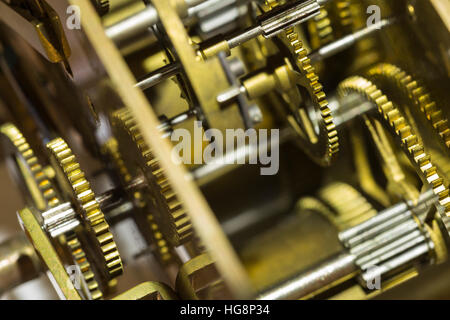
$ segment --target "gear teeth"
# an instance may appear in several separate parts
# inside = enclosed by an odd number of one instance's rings
[[[156,200],[157,205],[159,212],[152,217],[164,236],[172,245],[177,246],[190,240],[193,233],[192,225],[189,217],[182,204],[173,190],[158,161],[143,139],[139,129],[130,112],[126,109],[122,109],[114,113],[113,118],[113,125],[119,130],[127,136],[127,140],[131,140],[137,147],[143,171],[149,181],[153,183],[152,190],[152,195]]]
[[[388,121],[389,125],[400,139],[406,152],[416,165],[423,179],[429,184],[433,191],[439,198],[439,202],[443,210],[441,217],[443,222],[447,229],[448,234],[450,235],[450,201],[449,190],[440,176],[431,159],[431,156],[426,153],[425,149],[420,140],[412,128],[406,120],[400,122],[401,128],[397,127],[399,118],[404,118],[401,112],[396,113],[397,121],[390,121],[387,113],[392,111],[396,108],[392,102],[369,80],[363,77],[355,76],[341,82],[338,88],[339,95],[344,96],[353,93],[359,94],[369,101],[376,104],[381,116]]]
[[[160,261],[164,264],[168,264],[173,258],[170,249],[166,240],[162,234],[158,225],[155,221],[153,214],[147,214],[146,216],[147,220],[150,230],[151,241],[156,247],[157,252],[156,253]],[[118,143],[116,139],[113,138],[106,143],[104,152],[110,155],[113,161],[115,166],[118,171],[124,185],[126,185],[132,181],[132,176],[129,171],[120,153]],[[130,119],[126,118],[127,114],[122,114],[128,123],[129,123]],[[153,166],[153,162],[148,164],[149,166]]]
[[[47,144],[47,147],[66,181],[72,190],[72,196],[83,217],[83,219],[87,224],[87,229],[96,240],[96,244],[102,255],[103,259],[103,264],[109,279],[113,279],[123,273],[123,266],[116,244],[110,231],[109,226],[91,188],[89,183],[85,177],[85,175],[71,150],[63,139],[58,138]]]
[[[150,230],[151,241],[156,247],[156,254],[160,261],[164,264],[168,264],[172,259],[172,255],[170,249],[166,240],[162,234],[153,214],[147,214],[147,220]],[[118,171],[124,185],[128,184],[132,180],[132,176],[129,171],[120,153],[118,143],[116,139],[113,138],[107,142],[105,146],[105,153],[109,154],[113,160],[115,166]],[[153,162],[147,163],[150,168],[157,164],[154,160]],[[127,115],[123,114],[125,120]],[[128,117],[127,120],[129,124],[130,119]],[[155,168],[151,170],[157,170]]]
[[[371,218],[378,213],[361,193],[348,184],[337,182],[331,184],[320,190],[318,195],[321,200],[331,208],[337,214],[328,216],[329,219],[341,230],[345,230],[361,223]]]
[[[77,236],[73,233],[67,240],[67,244],[74,259],[77,265],[79,266],[91,298],[94,300],[98,300],[103,298],[103,294],[99,288],[98,283],[95,278],[89,262]]]
[[[60,204],[60,203],[54,188],[44,171],[33,151],[25,138],[15,125],[8,123],[0,128],[1,133],[8,138],[25,162],[41,194],[41,195],[45,202],[45,208],[38,208],[43,211],[52,208]]]
[[[450,128],[448,122],[442,111],[432,99],[430,94],[426,88],[422,86],[410,75],[398,67],[394,65],[386,63],[381,63],[371,68],[367,73],[368,77],[376,81],[386,82],[397,90],[400,90],[405,96],[409,98],[411,103],[419,110],[423,113],[426,118],[430,123],[444,145],[446,149],[450,150]]]
[[[335,5],[338,12],[338,15],[341,26],[350,32],[352,31],[354,24],[353,16],[351,8],[351,1],[347,0],[338,0]]]
[[[337,155],[339,151],[339,142],[338,133],[335,126],[331,112],[328,106],[328,102],[322,85],[319,81],[319,78],[315,71],[307,54],[307,51],[300,40],[299,34],[292,28],[290,28],[285,31],[286,38],[292,50],[296,56],[296,64],[301,74],[307,81],[306,88],[311,96],[313,103],[318,110],[324,123],[324,128],[325,132],[320,133],[325,137],[325,150],[321,156],[314,155],[315,160],[323,165],[330,165]],[[279,0],[266,0],[266,4],[271,10],[279,4]]]
[[[291,42],[291,45],[299,55],[298,58],[298,63],[301,72],[305,78],[309,80],[309,85],[312,89],[314,96],[314,101],[318,104],[321,116],[326,126],[328,140],[327,143],[328,147],[327,156],[329,158],[334,158],[337,153],[338,153],[339,149],[338,133],[331,114],[331,111],[328,106],[328,102],[326,99],[326,95],[323,90],[323,87],[319,81],[319,77],[315,74],[315,70],[306,54],[306,50],[303,50],[301,42],[297,41],[299,35],[291,30],[288,33],[288,38]]]
[[[308,28],[311,38],[311,45],[313,49],[317,49],[333,41],[335,37],[334,36],[334,32],[329,15],[327,8],[321,8],[320,13],[315,18],[308,23]]]

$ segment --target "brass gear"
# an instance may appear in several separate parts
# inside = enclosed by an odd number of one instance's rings
[[[336,213],[330,219],[338,228],[340,230],[350,228],[371,218],[377,214],[377,212],[370,203],[360,192],[350,185],[342,182],[336,182],[328,185],[318,192],[318,197]]]
[[[418,137],[398,108],[388,99],[378,87],[369,80],[359,76],[355,76],[342,81],[338,88],[339,95],[344,96],[354,93],[361,95],[368,101],[374,103],[377,107],[382,119],[399,139],[406,154],[415,165],[423,181],[428,184],[439,199],[439,203],[443,209],[439,211],[443,223],[450,236],[450,192],[443,179],[438,172],[429,154],[427,154],[423,145]]]
[[[422,86],[410,75],[397,66],[386,63],[381,63],[369,69],[367,76],[383,89],[386,87],[392,88],[391,92],[401,92],[402,95],[407,98],[409,103],[413,105],[418,110],[420,110],[432,126],[444,145],[446,150],[450,150],[450,130],[448,121],[443,114],[443,111],[438,106],[436,102],[432,99],[430,94],[426,88]]]
[[[75,206],[76,210],[80,215],[89,235],[93,240],[95,250],[99,258],[99,263],[103,272],[103,277],[107,280],[111,280],[123,273],[123,268],[122,261],[112,234],[109,229],[109,225],[106,221],[104,215],[86,178],[75,156],[65,141],[61,138],[57,138],[46,145],[50,153],[50,160],[57,173],[57,177],[66,196],[70,198]]]
[[[308,29],[310,36],[310,41],[312,49],[317,49],[333,41],[335,37],[333,28],[329,14],[327,9],[323,7],[320,11],[319,15],[318,15],[308,22]]]
[[[155,253],[159,261],[163,264],[169,263],[173,258],[167,241],[162,233],[161,234],[160,228],[156,222],[153,214],[149,213],[145,215],[150,231],[149,233],[151,242],[155,245]],[[125,186],[132,181],[132,176],[126,165],[120,152],[118,143],[115,138],[111,138],[104,146],[103,151],[110,156],[115,167],[118,172],[123,185]],[[140,199],[142,196],[141,192],[135,193],[129,195],[134,198],[137,202],[141,203]],[[144,212],[148,210],[145,205],[138,205]]]
[[[122,109],[115,112],[112,116],[112,121],[113,129],[119,142],[119,147],[132,148],[132,152],[120,152],[125,157],[131,158],[125,163],[136,164],[141,171],[148,184],[149,190],[148,194],[144,194],[155,209],[154,219],[166,239],[174,246],[178,246],[189,241],[193,233],[192,225],[189,217],[182,204],[173,190],[169,182],[155,157],[143,139],[139,129],[131,113],[126,109]]]
[[[290,50],[294,57],[292,67],[297,87],[293,90],[298,91],[300,87],[306,89],[307,94],[302,96],[303,100],[307,95],[311,100],[311,107],[314,109],[309,113],[302,108],[298,108],[298,102],[293,91],[290,95],[290,105],[296,105],[292,116],[287,117],[290,123],[299,135],[299,141],[306,152],[319,164],[323,166],[329,166],[338,154],[339,150],[339,141],[338,134],[323,88],[307,54],[307,52],[299,38],[299,34],[292,27],[285,32],[285,39],[288,43]],[[277,0],[266,1],[266,5],[272,9],[278,5]],[[317,129],[311,121],[311,112],[315,117],[317,113]]]
[[[291,118],[290,122],[299,133],[299,129],[304,132],[300,134],[300,141],[304,146],[306,150],[315,161],[321,165],[325,166],[329,166],[338,154],[339,150],[339,142],[338,133],[335,125],[333,121],[333,117],[329,108],[325,93],[313,66],[312,66],[302,43],[299,39],[298,34],[292,29],[286,30],[286,37],[295,56],[296,63],[294,69],[297,78],[296,82],[299,87],[305,88],[311,100],[312,113],[318,116],[317,122],[318,128],[313,135],[304,133],[309,131],[307,128],[315,125],[311,123],[310,115],[307,115],[305,110],[301,108],[294,113],[294,118],[300,127],[296,127]],[[303,94],[302,98],[306,98]]]
[[[339,28],[343,29],[341,31],[342,35],[339,36],[341,36],[346,35],[352,32],[354,28],[354,23],[353,14],[351,6],[352,6],[351,0],[338,0],[334,3],[337,13],[338,20],[340,25],[339,24]]]
[[[80,242],[76,234],[72,233],[71,235],[67,236],[67,245],[73,258],[75,262],[79,267],[86,285],[88,291],[90,296],[94,300],[98,300],[103,298],[103,294],[99,287],[98,283],[96,280],[85,252],[82,247]]]
[[[39,210],[44,211],[59,204],[59,200],[50,180],[48,178],[33,151],[25,138],[17,127],[10,123],[8,123],[1,126],[0,131],[10,142],[12,151],[22,159],[26,167],[22,169],[29,171],[26,174],[34,180],[29,182],[34,184],[34,186],[27,185],[27,189],[34,189],[38,191],[40,200],[34,199],[34,203],[38,208]],[[30,194],[34,192],[30,190]]]
[[[312,49],[317,49],[331,42],[335,39],[351,33],[354,28],[354,23],[353,14],[351,6],[352,5],[350,0],[337,0],[322,7],[318,15],[308,22],[308,29],[311,40],[310,40]]]

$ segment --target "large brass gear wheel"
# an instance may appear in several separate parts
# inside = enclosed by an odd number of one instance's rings
[[[286,31],[283,42],[287,42],[288,46],[293,58],[291,65],[297,86],[289,96],[289,104],[291,107],[293,115],[287,117],[290,123],[299,135],[299,141],[303,148],[315,162],[323,166],[329,166],[338,154],[339,150],[339,141],[338,134],[323,88],[307,54],[307,50],[303,46],[298,34],[292,27]],[[271,8],[277,7],[277,1],[267,1],[266,4]],[[299,100],[305,107],[299,108]],[[300,91],[298,90],[302,90],[301,97],[296,96]],[[307,89],[305,93],[303,89]]]
[[[443,111],[431,97],[431,95],[425,87],[419,84],[411,75],[394,65],[386,63],[381,63],[369,69],[367,76],[376,83],[384,91],[392,92],[407,102],[409,106],[416,108],[410,111],[420,111],[433,128],[447,151],[450,150],[450,130],[447,118],[444,117]]]
[[[359,76],[355,76],[343,81],[339,86],[338,91],[341,96],[345,96],[354,93],[361,95],[368,101],[373,103],[377,106],[379,114],[384,122],[399,140],[406,154],[415,166],[424,183],[428,184],[439,199],[439,203],[442,210],[439,210],[441,219],[449,235],[450,235],[450,193],[432,160],[430,155],[426,152],[424,147],[419,138],[400,111],[377,86],[368,79]]]
[[[192,225],[189,217],[182,204],[173,190],[169,182],[150,149],[144,141],[137,125],[130,112],[126,109],[122,109],[112,114],[112,121],[113,129],[118,140],[120,149],[125,162],[130,165],[130,174],[135,175],[142,174],[148,186],[147,191],[143,194],[155,209],[154,220],[159,227],[162,233],[172,246],[178,246],[189,241],[193,233]],[[132,165],[137,165],[141,172],[132,171]]]
[[[106,221],[105,217],[85,175],[71,150],[65,141],[61,138],[58,138],[47,144],[50,155],[51,162],[56,171],[56,176],[60,183],[63,192],[68,199],[72,202],[80,216],[82,222],[85,226],[94,246],[101,270],[105,279],[110,280],[115,278],[124,272],[121,258],[112,234],[109,229],[109,225]]]
[[[142,193],[132,190],[130,196],[134,199],[139,211],[140,209],[145,216],[145,219],[148,225],[150,241],[155,247],[154,251],[157,258],[164,266],[172,261],[173,257],[167,241],[161,232],[159,227],[155,220],[154,216],[149,208],[142,200]],[[117,141],[115,138],[111,138],[104,146],[104,151],[112,160],[113,164],[119,175],[120,180],[124,186],[127,186],[133,179],[132,175],[128,169],[119,150],[119,146]]]

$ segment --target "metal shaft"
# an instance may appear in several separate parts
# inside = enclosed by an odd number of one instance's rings
[[[157,23],[159,19],[158,14],[156,10],[153,6],[147,6],[145,9],[129,17],[122,20],[117,23],[106,28],[105,33],[111,40],[117,44],[119,44],[144,32],[148,30],[152,26]]]
[[[291,278],[281,284],[266,291],[259,295],[258,300],[291,300],[304,298],[314,294],[316,294],[345,281],[353,276],[358,272],[358,268],[355,264],[355,257],[347,253],[342,253],[327,260],[314,267]]]
[[[368,27],[364,28],[342,38],[328,44],[324,46],[316,51],[312,52],[309,56],[313,63],[321,61],[325,59],[343,51],[353,46],[356,42],[373,34],[393,24],[397,20],[393,18],[388,18],[390,19],[385,19]]]
[[[151,5],[147,5],[145,9],[126,18],[106,28],[105,33],[106,31],[107,36],[117,44],[119,44],[127,40],[135,37],[145,32],[151,32],[150,28],[159,22],[159,18],[157,10]],[[188,17],[191,17],[195,15],[200,11],[209,6],[213,6],[223,0],[186,0],[186,4],[188,8]]]
[[[227,40],[228,46],[231,49],[240,46],[240,45],[261,35],[267,38],[271,38],[279,34],[285,30],[296,25],[303,23],[317,16],[320,12],[320,5],[318,0],[309,0],[307,1],[298,1],[294,3],[289,3],[281,7],[260,16],[258,25],[254,26],[235,36]]]
[[[141,80],[135,86],[143,90],[149,89],[150,88],[179,73],[181,70],[180,64],[178,62],[170,64],[165,66],[150,73]]]

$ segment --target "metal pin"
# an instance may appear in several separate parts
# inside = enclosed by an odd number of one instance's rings
[[[150,73],[137,83],[135,86],[143,90],[146,90],[176,75],[181,72],[181,67],[179,63],[175,62],[176,63],[169,64]]]
[[[356,42],[373,34],[393,24],[397,19],[393,18],[384,19],[368,27],[364,28],[342,38],[328,44],[317,50],[312,52],[309,57],[313,63],[321,61],[325,59],[343,51],[353,46]]]

